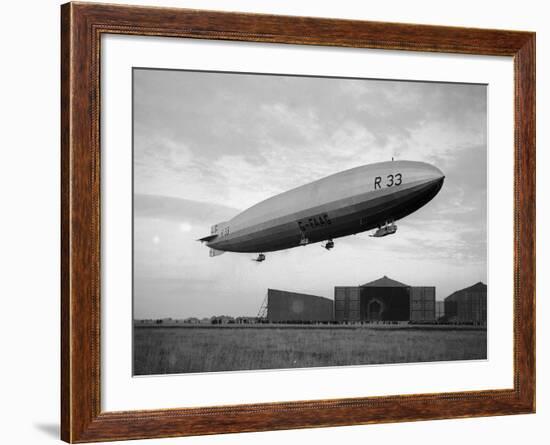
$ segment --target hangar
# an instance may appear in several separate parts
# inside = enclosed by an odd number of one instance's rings
[[[335,321],[347,321],[352,322],[399,321],[433,322],[435,318],[435,287],[431,286],[416,287],[407,285],[385,276],[381,278],[359,286],[335,286]]]
[[[267,320],[270,322],[326,322],[333,320],[333,301],[327,298],[313,295],[285,291],[273,289],[268,289],[267,298]]]
[[[487,323],[487,285],[481,282],[479,282],[471,286],[457,291],[445,298],[445,318],[448,322],[469,323]]]

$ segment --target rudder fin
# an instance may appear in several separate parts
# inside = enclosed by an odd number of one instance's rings
[[[219,250],[212,248],[210,248],[209,255],[211,257],[213,257],[221,255],[224,253],[225,253],[225,251]]]
[[[197,241],[204,242],[209,242],[215,239],[218,235],[216,234],[212,234],[198,239]]]

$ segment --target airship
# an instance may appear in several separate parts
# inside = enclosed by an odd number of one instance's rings
[[[322,242],[327,250],[334,248],[334,239],[374,230],[373,237],[382,237],[395,234],[397,230],[395,222],[409,215],[424,206],[436,196],[442,187],[445,177],[441,170],[425,162],[393,160],[360,166],[339,172],[279,194],[258,203],[240,213],[228,221],[220,222],[212,226],[210,235],[198,239],[210,248],[210,256],[218,256],[225,252],[257,253],[256,262],[264,261],[266,253]]]

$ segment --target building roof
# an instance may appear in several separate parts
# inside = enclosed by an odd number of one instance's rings
[[[382,278],[360,285],[360,287],[410,287],[407,285],[392,279],[386,276],[383,276]]]
[[[300,298],[306,298],[323,300],[333,302],[333,300],[322,296],[315,295],[296,292],[277,289],[268,288],[268,296],[277,296],[282,297],[283,295],[286,297],[291,296]]]
[[[473,285],[468,288],[462,289],[465,291],[487,291],[487,285],[480,281],[480,282],[477,283]]]
[[[453,297],[457,297],[464,294],[472,292],[474,293],[477,292],[482,292],[486,293],[487,291],[487,285],[480,281],[480,282],[477,283],[469,287],[459,290],[456,291],[450,295],[444,300],[446,300]]]

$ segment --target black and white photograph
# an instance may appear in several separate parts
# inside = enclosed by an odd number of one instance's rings
[[[3,9],[2,132],[2,294],[3,298],[2,444],[110,443],[146,439],[150,445],[229,445],[334,444],[473,445],[488,440],[500,445],[546,445],[550,420],[550,347],[550,297],[550,232],[543,227],[550,217],[550,150],[535,147],[550,145],[550,89],[544,80],[550,68],[550,31],[546,2],[466,1],[445,6],[434,0],[375,2],[311,0],[34,0],[6,3]]]
[[[278,369],[403,364],[487,359],[487,85],[400,80],[304,76],[276,74],[153,69],[133,68],[133,374],[137,376]]]

